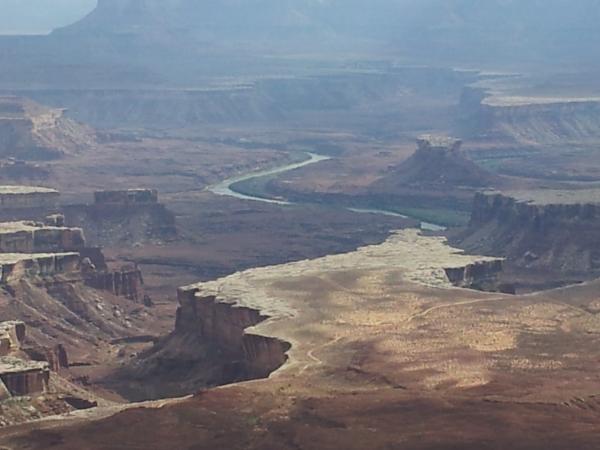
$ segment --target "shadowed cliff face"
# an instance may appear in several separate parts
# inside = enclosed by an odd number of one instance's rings
[[[593,197],[587,202],[583,200],[578,203],[542,203],[525,202],[506,194],[476,194],[469,230],[459,238],[462,247],[470,251],[478,251],[483,253],[505,256],[519,267],[548,271],[552,270],[567,274],[576,274],[589,277],[600,273],[600,236],[598,225],[600,221],[600,210]]]
[[[464,89],[460,99],[459,131],[464,137],[479,138],[488,137],[507,140],[518,144],[532,146],[571,143],[594,143],[600,139],[600,98],[596,96],[570,98],[564,95],[551,97],[542,95],[535,97],[513,96],[506,94],[497,95],[486,90],[468,87]]]

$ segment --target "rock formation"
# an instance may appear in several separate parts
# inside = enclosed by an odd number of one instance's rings
[[[484,192],[477,194],[474,201],[472,214],[468,229],[457,237],[457,241],[464,249],[506,257],[518,266],[542,270],[552,270],[568,274],[577,274],[588,277],[600,272],[600,207],[598,200],[600,193],[596,190],[582,190],[565,191],[549,190],[528,191]]]
[[[0,211],[10,210],[35,209],[39,208],[50,209],[56,208],[57,203],[60,195],[57,190],[40,187],[24,186],[0,186]]]
[[[470,138],[498,139],[523,146],[545,146],[576,142],[583,144],[596,143],[600,138],[600,97],[546,97],[542,96],[530,97],[503,95],[496,95],[484,89],[470,87],[465,89],[461,98],[459,127],[463,136]]]
[[[121,245],[126,242],[131,244],[152,241],[170,240],[176,237],[175,217],[165,206],[158,201],[158,194],[155,190],[145,189],[134,189],[121,191],[99,191],[94,194],[94,203],[90,205],[68,205],[63,208],[66,222],[72,225],[85,229],[88,240],[94,245]]]
[[[20,349],[25,337],[26,331],[26,327],[24,323],[20,321],[8,321],[4,322],[0,322],[0,356],[5,356]]]
[[[396,165],[390,167],[376,180],[366,187],[364,208],[377,208],[400,212],[421,218],[427,222],[453,226],[462,225],[468,221],[473,196],[476,191],[484,187],[500,187],[506,182],[500,177],[480,167],[468,158],[461,149],[461,140],[440,136],[424,135],[417,140],[417,149],[409,158]]]
[[[500,276],[503,271],[503,259],[480,261],[460,267],[450,267],[444,269],[450,282],[457,287],[480,290],[490,292],[500,292],[510,294],[514,294],[515,290],[514,286],[500,281]]]
[[[0,100],[0,158],[15,158],[23,160],[43,160],[61,157],[68,154],[72,154],[80,151],[94,143],[93,132],[88,128],[65,117],[62,109],[49,108],[23,98],[2,96]]]
[[[495,185],[498,181],[494,175],[483,169],[467,158],[461,150],[462,142],[457,139],[428,135],[423,135],[417,141],[418,147],[414,154],[398,166],[391,169],[389,174],[377,182],[376,187],[381,188],[396,186],[447,189],[466,187],[472,188]]]
[[[158,204],[158,193],[156,190],[144,189],[129,189],[131,190],[109,191],[98,191],[94,193],[95,205],[104,205],[121,206],[147,204]]]
[[[115,271],[109,271],[100,248],[88,247],[82,228],[65,227],[65,216],[61,214],[52,214],[45,217],[44,223],[32,221],[0,222],[0,252],[1,282],[6,284],[21,279],[29,279],[67,274],[75,280],[82,280],[91,287],[108,291],[117,296],[121,296],[137,301],[143,298],[143,279],[138,267],[125,268]],[[14,211],[35,210],[48,198],[52,200],[58,196],[58,192],[39,188],[0,186],[0,191],[7,194],[0,201]],[[138,206],[153,208],[158,205],[156,192],[147,190],[97,193],[97,204],[105,208],[121,208],[121,211]],[[23,208],[16,208],[16,204]]]
[[[294,336],[284,340],[280,334],[266,331],[281,321],[303,314],[301,309],[289,308],[281,297],[271,297],[269,286],[279,280],[307,277],[329,270],[354,270],[358,267],[368,271],[381,267],[401,271],[410,267],[413,272],[405,275],[417,282],[424,282],[447,287],[452,285],[443,267],[456,267],[463,275],[462,279],[474,283],[489,280],[499,267],[495,258],[471,257],[444,246],[442,238],[427,238],[420,236],[415,229],[396,233],[384,244],[365,247],[351,253],[269,267],[248,270],[215,281],[179,288],[178,293],[179,307],[177,311],[175,329],[170,335],[158,341],[154,348],[143,355],[130,371],[138,377],[159,381],[162,389],[174,395],[184,395],[184,388],[195,390],[203,386],[267,377],[286,363],[298,340]],[[484,271],[464,268],[477,262],[486,263]],[[435,263],[430,266],[424,260],[428,254],[435,254]]]
[[[25,323],[18,321],[13,321],[9,322],[0,322],[0,399],[4,391],[4,397],[9,396],[22,396],[36,394],[44,392],[47,388],[49,379],[49,364],[46,362],[39,362],[26,359],[18,356],[18,353],[21,349],[24,343],[26,331]]]
[[[135,301],[140,301],[144,298],[142,273],[137,267],[129,268],[125,267],[115,271],[108,270],[102,252],[97,248],[88,248],[81,228],[72,228],[56,225],[64,225],[64,216],[56,214],[47,217],[46,222],[52,225],[28,221],[0,223],[0,252],[1,282],[6,283],[22,278],[33,278],[37,276],[52,276],[66,274],[83,279],[88,286],[98,289],[108,291],[117,296],[122,296]]]
[[[72,384],[69,360],[73,356],[76,366],[80,360],[86,365],[107,351],[106,342],[143,334],[139,328],[140,320],[147,313],[141,303],[151,303],[144,294],[141,271],[136,267],[124,267],[115,271],[109,268],[99,247],[88,247],[82,229],[65,226],[65,215],[56,212],[58,208],[41,221],[25,220],[0,223],[0,317],[20,319],[15,321],[0,323],[0,408],[3,413],[0,418],[0,427],[7,424],[18,423],[51,414],[92,407],[99,404],[94,394]],[[56,199],[58,192],[44,189],[7,186],[0,188],[0,196],[10,214],[39,215],[50,210],[42,206],[46,198]],[[122,208],[155,205],[157,195],[151,191],[135,191],[121,203],[107,201],[101,204],[108,209],[117,205]],[[10,397],[26,397],[13,403]],[[26,325],[30,331],[30,336],[25,335]]]
[[[49,367],[47,363],[43,363],[28,361],[18,358],[7,356],[0,358],[0,379],[2,383],[11,396],[24,396],[42,393],[47,389],[50,376]]]
[[[62,226],[46,225],[40,223],[29,221],[23,221],[19,222],[6,222],[0,223],[0,253],[42,253],[78,251],[85,247],[85,240],[83,232],[80,228],[70,228]]]
[[[96,289],[108,291],[117,296],[124,297],[137,302],[142,302],[144,299],[143,279],[141,270],[136,266],[132,267],[124,267],[119,270],[113,271],[100,271],[90,270],[84,274],[85,284]]]
[[[159,339],[150,350],[146,351],[119,372],[118,377],[121,382],[128,380],[127,397],[142,400],[181,396],[207,387],[266,377],[285,363],[290,345],[282,340],[251,332],[250,328],[269,318],[257,309],[230,304],[211,295],[203,296],[195,286],[178,289],[178,307],[174,332]]]
[[[30,254],[10,253],[0,253],[1,284],[6,284],[23,279],[52,276],[67,274],[79,274],[79,269],[80,255],[77,253],[65,253],[43,254],[34,253]]]
[[[185,335],[190,334],[197,337],[201,341],[211,343],[226,351],[229,356],[234,363],[236,370],[235,378],[241,380],[267,377],[272,372],[283,365],[287,359],[286,352],[291,348],[289,344],[278,339],[248,333],[246,329],[260,323],[268,318],[255,309],[233,305],[218,299],[214,296],[205,296],[195,287],[180,289],[178,293],[179,306],[175,328],[175,334]]]

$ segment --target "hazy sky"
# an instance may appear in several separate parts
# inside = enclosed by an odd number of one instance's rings
[[[98,0],[0,0],[0,34],[30,34],[47,33],[57,27],[64,26],[77,20],[93,10]]]

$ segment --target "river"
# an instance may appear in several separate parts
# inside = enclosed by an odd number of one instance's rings
[[[232,186],[237,183],[257,178],[279,174],[331,159],[331,157],[314,153],[306,152],[307,159],[303,161],[284,165],[279,167],[252,172],[227,179],[217,184],[208,187],[207,190],[217,195],[233,197],[240,199],[280,205],[293,205],[294,203],[289,201],[250,195],[235,191]],[[405,218],[410,218],[410,216],[403,215],[392,211],[379,209],[374,209],[352,208],[348,207],[347,209],[355,213],[384,215]],[[431,231],[442,231],[446,229],[445,227],[435,224],[427,222],[421,222],[421,229]]]

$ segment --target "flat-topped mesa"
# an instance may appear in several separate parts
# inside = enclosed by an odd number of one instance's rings
[[[174,214],[167,209],[165,205],[159,202],[158,193],[156,189],[129,189],[125,190],[106,190],[94,192],[94,203],[88,204],[67,205],[61,208],[69,225],[81,227],[86,230],[86,235],[91,245],[102,246],[113,246],[117,245],[160,241],[173,239],[177,234]]]
[[[77,252],[84,249],[86,245],[84,234],[82,229],[78,228],[72,228],[61,226],[51,226],[36,222],[30,221],[21,221],[17,222],[0,222],[0,252],[5,253],[40,253],[63,252]],[[55,218],[53,223],[61,223],[60,218]]]
[[[422,135],[417,140],[418,147],[417,152],[429,153],[435,155],[444,156],[448,155],[459,154],[462,144],[462,140],[445,136],[431,135]]]
[[[0,186],[0,212],[12,209],[35,208],[52,209],[56,208],[60,195],[57,190],[42,187],[10,185],[8,186]]]
[[[0,253],[0,284],[6,284],[23,279],[29,279],[37,277],[53,277],[59,275],[80,275],[80,257],[79,253],[35,253],[31,254],[17,253]]]
[[[112,205],[116,204],[119,205],[158,204],[158,194],[157,190],[151,189],[128,189],[130,190],[98,191],[94,193],[95,205]]]

